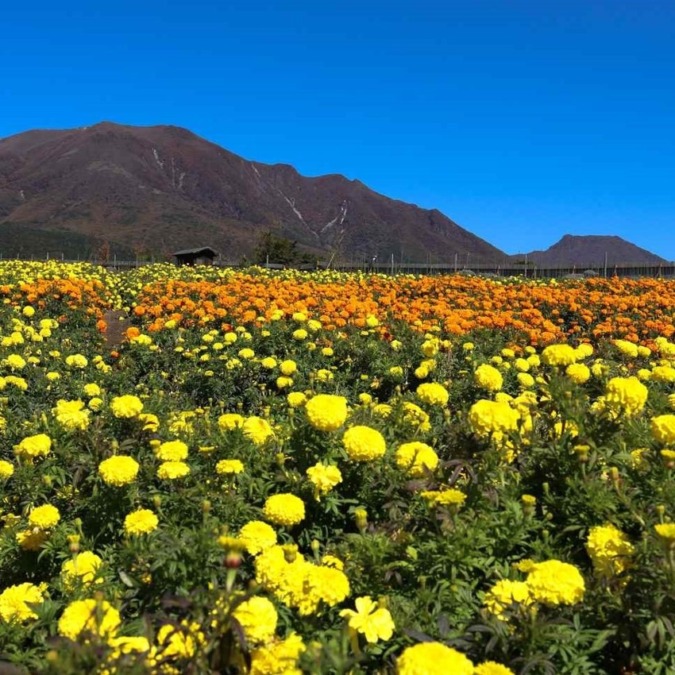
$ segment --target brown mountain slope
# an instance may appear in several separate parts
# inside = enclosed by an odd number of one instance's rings
[[[388,260],[391,254],[409,261],[451,261],[456,253],[473,261],[502,261],[506,255],[453,222],[438,211],[424,209],[380,195],[359,182],[337,175],[305,178],[289,165],[269,165],[248,161],[181,128],[168,126],[132,127],[105,122],[89,127],[60,131],[30,131],[0,140],[0,249],[9,246],[6,242],[49,235],[52,252],[58,237],[88,242],[90,248],[108,240],[118,251],[143,250],[166,254],[181,248],[210,244],[230,260],[251,252],[262,231],[271,229],[326,257],[336,252],[343,259],[359,260],[377,255],[380,261]]]
[[[639,265],[657,265],[668,261],[617,236],[610,236],[590,235],[586,236],[564,235],[561,240],[544,251],[534,251],[527,254],[519,254],[511,258],[521,260],[527,255],[528,260],[540,266],[599,266],[604,265],[606,255],[608,265],[627,263]]]

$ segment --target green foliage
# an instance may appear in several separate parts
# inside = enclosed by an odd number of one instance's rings
[[[294,265],[316,263],[316,257],[304,252],[298,250],[297,241],[291,240],[285,237],[274,234],[272,231],[265,231],[260,237],[255,249],[252,262],[259,265],[267,263],[280,264],[293,266]]]

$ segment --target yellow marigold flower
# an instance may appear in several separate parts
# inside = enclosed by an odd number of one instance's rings
[[[143,426],[143,431],[156,432],[160,425],[159,419],[156,415],[149,413],[141,413],[138,417],[139,422],[141,422]]]
[[[22,313],[25,317],[30,318],[34,316],[35,314],[35,310],[32,306],[28,305],[24,307],[23,306]]]
[[[84,355],[80,354],[71,355],[65,358],[66,365],[73,368],[81,369],[85,369],[88,364],[88,360]]]
[[[579,363],[574,363],[566,367],[566,375],[574,382],[578,384],[583,384],[589,380],[591,376],[590,369],[585,364]]]
[[[126,534],[136,536],[153,532],[158,526],[159,521],[157,515],[152,511],[148,509],[138,509],[126,515],[124,522],[124,530]]]
[[[575,350],[581,359],[589,357],[594,353],[594,349],[592,345],[586,342],[580,344]]]
[[[101,396],[101,390],[99,386],[95,383],[89,383],[84,385],[83,390],[86,396],[90,397],[97,397]]]
[[[260,363],[263,368],[270,370],[274,369],[277,365],[277,360],[273,356],[269,356],[262,359]]]
[[[297,408],[302,407],[306,403],[307,399],[306,395],[302,392],[290,392],[287,396],[287,402],[291,408]]]
[[[386,443],[384,438],[380,432],[369,427],[360,425],[351,427],[344,433],[342,441],[343,445],[350,459],[354,461],[371,461],[384,456],[386,449]]]
[[[64,562],[61,569],[61,577],[66,588],[73,589],[78,581],[83,584],[101,583],[102,579],[96,577],[97,572],[103,561],[99,556],[90,551],[83,551],[73,556],[73,558]]]
[[[467,657],[454,649],[437,642],[423,642],[407,648],[403,652],[396,661],[397,675],[450,675],[474,675],[474,665]]]
[[[651,372],[651,378],[655,381],[667,383],[675,382],[675,369],[671,366],[655,366]]]
[[[26,362],[20,355],[16,354],[10,354],[5,360],[5,364],[11,368],[15,370],[21,370],[26,366]]]
[[[514,671],[503,665],[493,661],[486,661],[476,666],[474,670],[474,675],[515,675]]]
[[[414,374],[417,379],[421,380],[426,379],[429,375],[429,369],[425,366],[419,366],[414,370]]]
[[[289,359],[282,361],[279,367],[281,372],[283,376],[289,377],[293,375],[297,370],[297,365],[295,361]]]
[[[340,428],[346,420],[348,412],[347,407],[347,399],[341,396],[326,394],[318,394],[307,401],[305,409],[309,422],[313,427],[322,431],[334,431]]]
[[[303,501],[296,496],[289,493],[283,493],[275,495],[269,497],[266,501],[263,508],[263,512],[266,518],[271,522],[278,525],[292,526],[301,522],[305,517],[305,506]]]
[[[137,637],[129,636],[112,637],[108,642],[109,646],[114,648],[110,658],[113,662],[120,659],[123,655],[144,653],[150,651],[150,644],[147,638],[141,636]]]
[[[585,582],[579,570],[573,565],[556,560],[550,560],[536,564],[529,573],[525,582],[535,600],[548,605],[557,605],[561,604],[572,605],[580,602],[583,598],[585,590]]]
[[[218,425],[222,430],[226,431],[230,431],[243,426],[244,421],[244,417],[237,413],[225,413],[218,418]]]
[[[14,471],[14,467],[12,463],[8,461],[4,460],[0,460],[0,479],[8,479],[13,475]]]
[[[43,530],[48,530],[55,526],[60,520],[60,515],[59,511],[54,505],[46,504],[32,509],[28,517],[29,524],[33,527]]]
[[[161,461],[172,461],[176,462],[185,460],[188,455],[188,448],[187,444],[179,440],[174,440],[161,443],[154,451],[156,457]]]
[[[100,410],[103,405],[103,400],[98,397],[94,397],[89,400],[87,407],[91,410],[96,412],[96,411]]]
[[[504,434],[517,431],[520,414],[507,402],[482,399],[473,404],[469,412],[469,424],[473,432],[481,438],[500,440]]]
[[[158,467],[157,474],[158,478],[165,480],[175,480],[189,475],[191,471],[189,465],[180,461],[165,461]]]
[[[651,433],[655,440],[664,445],[671,445],[675,444],[675,414],[666,414],[651,418],[650,425]]]
[[[655,525],[655,530],[658,536],[668,543],[670,544],[675,543],[675,523],[663,523]]]
[[[466,494],[459,489],[451,488],[447,488],[439,491],[423,491],[420,495],[434,506],[438,505],[443,506],[460,506],[466,501]]]
[[[612,524],[591,527],[586,543],[586,548],[593,564],[595,572],[599,575],[607,577],[617,576],[627,570],[631,564],[631,557],[635,551],[635,547],[631,544],[626,535]]]
[[[277,534],[271,526],[262,521],[249,521],[240,530],[238,537],[243,543],[247,551],[252,555],[256,555],[269,548],[277,543]]]
[[[392,637],[395,626],[390,613],[387,609],[381,607],[369,596],[363,596],[355,600],[356,611],[347,609],[341,611],[340,616],[347,619],[349,628],[352,632],[364,634],[367,642],[373,644],[381,640],[388,640]]]
[[[552,431],[552,437],[557,438],[561,438],[565,432],[567,434],[572,438],[577,438],[579,434],[579,429],[577,424],[572,420],[559,420],[554,423]],[[586,450],[587,452],[590,448],[590,445]]]
[[[433,448],[422,442],[414,441],[400,445],[395,454],[395,460],[398,467],[406,472],[412,477],[422,477],[428,472],[433,471],[438,465],[439,459]]]
[[[49,535],[47,532],[37,529],[27,529],[16,534],[16,539],[19,546],[25,550],[38,551],[47,540]]]
[[[248,642],[252,644],[263,644],[269,642],[275,635],[278,619],[278,615],[274,604],[265,597],[255,596],[238,605],[232,615],[240,624]]]
[[[519,372],[517,376],[516,375],[517,380],[521,387],[528,389],[534,386],[535,380],[533,376],[526,372]]]
[[[605,395],[598,400],[594,405],[599,412],[609,412],[612,417],[624,416],[629,418],[640,414],[644,408],[648,395],[648,388],[637,378],[632,376],[627,378],[619,377],[612,378],[607,384]]]
[[[431,427],[429,420],[429,415],[416,404],[409,402],[403,402],[403,421],[416,431],[424,433],[430,431]]]
[[[489,613],[502,620],[506,620],[506,611],[514,605],[518,605],[527,606],[532,604],[533,600],[531,590],[525,582],[504,579],[495,583],[485,595],[483,604]]]
[[[249,348],[243,348],[238,352],[238,356],[243,359],[245,360],[249,360],[254,358],[255,354],[254,350]]]
[[[474,380],[477,385],[483,389],[494,392],[501,390],[503,385],[503,377],[499,370],[488,364],[483,364],[478,367],[474,373]]]
[[[109,458],[103,461],[99,464],[98,471],[105,483],[114,486],[122,486],[133,482],[136,478],[140,467],[137,461],[130,456],[118,455]]]
[[[63,400],[59,400],[56,406],[53,410],[57,422],[67,430],[83,430],[87,428],[89,423],[90,414],[88,410],[84,410],[85,405],[83,401],[79,400],[69,401]]]
[[[531,367],[530,363],[525,358],[519,357],[514,362],[514,366],[516,370],[523,373],[527,373]]]
[[[322,602],[332,607],[343,601],[350,593],[349,580],[341,570],[326,566],[319,566],[307,563],[304,585],[309,591],[303,599],[298,604],[299,614],[305,616],[316,612]]]
[[[530,354],[526,359],[528,363],[533,368],[537,368],[540,366],[541,362],[539,355],[535,354]]]
[[[302,675],[302,671],[297,666],[297,661],[306,648],[300,636],[296,634],[291,634],[284,640],[276,640],[251,650],[251,662],[250,675]]]
[[[637,345],[631,342],[625,340],[617,339],[613,341],[614,345],[622,354],[631,358],[638,358],[638,349]]]
[[[383,403],[379,403],[381,404],[376,404],[373,408],[373,414],[379,417],[387,419],[391,414],[393,409],[391,405]]]
[[[668,448],[660,450],[660,454],[667,468],[675,468],[675,450],[667,449]]]
[[[637,448],[639,449],[632,450],[630,454],[630,464],[631,468],[639,470],[644,469],[649,465],[645,457],[649,452],[649,448]]]
[[[389,374],[395,377],[402,377],[404,372],[402,367],[400,366],[393,366],[389,368]]]
[[[121,623],[120,613],[105,600],[86,599],[74,601],[67,606],[58,622],[58,634],[74,641],[88,635],[96,636],[106,639],[113,637]]]
[[[246,418],[242,426],[242,430],[245,436],[256,445],[259,446],[263,445],[269,439],[274,436],[274,432],[268,421],[260,417],[252,416]]]
[[[308,478],[315,488],[316,495],[326,494],[330,491],[337,485],[342,482],[342,474],[337,466],[325,464],[320,462],[307,469],[306,474]]]
[[[156,640],[157,646],[152,648],[148,657],[149,665],[153,665],[156,659],[163,661],[178,659],[188,659],[194,656],[198,644],[203,643],[205,638],[197,623],[190,624],[183,620],[180,625],[168,624],[161,626],[157,633]]]
[[[282,376],[278,376],[275,382],[278,389],[280,390],[289,388],[293,386],[294,382],[293,378]]]
[[[20,377],[12,376],[11,375],[4,378],[4,384],[13,386],[22,391],[26,391],[28,389],[28,385],[25,379]]]
[[[114,397],[110,404],[111,411],[115,417],[120,418],[128,419],[136,417],[143,411],[143,403],[137,396],[131,395],[124,395],[122,396]]]
[[[5,623],[22,623],[31,619],[36,619],[38,615],[34,612],[33,605],[42,603],[44,599],[43,595],[44,590],[40,587],[30,583],[24,583],[7,587],[0,595],[0,620]]]
[[[449,394],[446,388],[440,384],[431,382],[432,383],[423,383],[418,386],[416,390],[416,394],[420,400],[429,405],[445,406],[449,399]]]
[[[568,344],[553,344],[544,348],[541,355],[541,359],[546,365],[553,366],[567,366],[577,361],[579,356],[575,349]]]
[[[320,369],[316,372],[315,376],[318,381],[325,382],[333,380],[334,376],[333,372],[327,369]]]
[[[236,459],[224,459],[219,461],[216,465],[216,472],[220,475],[238,474],[244,472],[244,465],[240,460]]]

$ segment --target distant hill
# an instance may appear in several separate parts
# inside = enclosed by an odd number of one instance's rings
[[[325,258],[335,254],[338,259],[359,261],[378,256],[378,262],[387,261],[393,253],[397,261],[450,262],[457,255],[473,263],[503,261],[508,257],[501,251],[453,222],[438,210],[428,210],[380,195],[360,182],[337,174],[309,178],[300,175],[291,165],[250,162],[184,129],[171,126],[134,127],[105,122],[89,127],[59,131],[33,130],[0,140],[0,254],[11,255],[92,255],[101,250],[124,257],[144,253],[167,254],[180,249],[208,245],[221,252],[225,259],[234,260],[251,253],[261,234],[267,231],[295,240],[306,250]]]
[[[541,267],[574,266],[579,267],[604,265],[606,256],[608,265],[623,263],[632,263],[638,265],[657,265],[668,261],[617,236],[587,235],[589,236],[564,235],[560,241],[544,251],[535,251],[525,254],[517,254],[510,257],[514,261],[524,261],[526,256],[528,261]]]

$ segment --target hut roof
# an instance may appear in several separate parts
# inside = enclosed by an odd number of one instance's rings
[[[177,257],[180,256],[187,256],[194,255],[192,256],[206,255],[212,257],[216,257],[218,254],[213,248],[209,247],[199,247],[197,248],[187,249],[175,252],[173,255]]]

